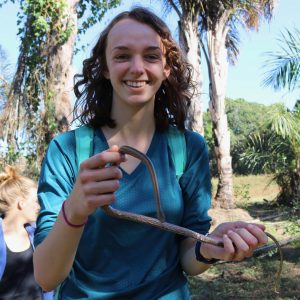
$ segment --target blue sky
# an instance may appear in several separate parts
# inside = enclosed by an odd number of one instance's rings
[[[262,86],[261,83],[265,69],[263,69],[264,63],[266,59],[265,53],[271,51],[275,51],[279,50],[279,44],[277,40],[280,36],[280,33],[286,29],[300,28],[300,0],[278,0],[273,19],[270,23],[264,22],[261,26],[258,32],[253,31],[247,32],[242,29],[240,31],[241,35],[240,54],[236,65],[229,68],[227,92],[227,96],[231,98],[243,98],[248,101],[262,103],[267,105],[276,102],[283,102],[287,107],[292,108],[296,100],[300,97],[299,92],[289,93],[287,91],[275,92],[271,88]],[[135,1],[127,0],[122,7],[113,10],[105,17],[101,23],[95,26],[83,37],[81,43],[88,44],[87,51],[78,53],[74,59],[74,64],[75,70],[79,70],[83,59],[89,56],[91,47],[95,44],[99,33],[111,18],[120,11],[136,4],[141,4],[150,7],[160,16],[165,20],[175,34],[177,22],[175,13],[166,16],[162,14],[162,10],[157,1],[153,0]],[[0,45],[5,49],[10,63],[15,66],[18,54],[19,39],[17,35],[16,15],[17,11],[17,6],[10,3],[0,9]],[[207,107],[208,99],[208,95],[204,93],[204,106]],[[202,71],[205,77],[206,71]],[[207,84],[207,80],[204,80],[204,84]]]

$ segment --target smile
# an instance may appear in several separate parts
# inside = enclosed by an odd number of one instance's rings
[[[148,82],[149,81],[125,81],[125,83],[127,86],[134,87],[141,87],[145,86]]]

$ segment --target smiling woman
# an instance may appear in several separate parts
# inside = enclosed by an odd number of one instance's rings
[[[52,290],[61,283],[59,297],[63,299],[143,299],[186,300],[190,299],[187,281],[185,274],[195,275],[204,271],[218,259],[238,261],[250,255],[257,246],[267,241],[263,226],[238,222],[222,224],[211,233],[210,238],[216,240],[215,244],[201,244],[190,237],[181,239],[173,232],[165,232],[147,225],[116,218],[106,213],[108,204],[117,211],[124,211],[151,217],[157,214],[151,179],[145,166],[134,156],[124,156],[124,149],[134,149],[132,153],[146,155],[154,165],[159,185],[160,203],[167,222],[204,234],[208,234],[211,219],[207,213],[210,206],[211,191],[208,153],[204,137],[184,127],[194,86],[191,77],[192,68],[185,60],[165,23],[149,10],[140,7],[121,13],[104,29],[89,58],[84,61],[82,74],[76,76],[75,86],[77,117],[84,127],[62,134],[53,139],[49,146],[40,175],[39,198],[42,207],[37,223],[36,242],[38,246],[34,255],[34,264],[36,279],[45,290]],[[177,177],[176,160],[173,155],[181,147],[171,147],[169,140],[170,132],[179,137],[186,149],[186,164],[181,177]],[[89,154],[82,160],[79,154],[82,148]],[[78,139],[78,132],[83,132],[82,140]]]
[[[106,79],[109,79],[115,92],[113,96],[112,117],[118,119],[117,114],[124,111],[123,105],[129,104],[129,107],[140,109],[141,104],[145,110],[148,105],[151,111],[154,106],[155,95],[162,83],[167,78],[170,73],[170,68],[166,63],[165,52],[165,48],[159,36],[151,27],[131,19],[124,19],[119,22],[113,27],[108,36],[106,52],[107,70],[105,74]]]

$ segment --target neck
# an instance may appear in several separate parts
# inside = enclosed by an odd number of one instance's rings
[[[18,215],[12,213],[8,213],[3,220],[3,227],[4,227],[6,232],[16,233],[22,231],[24,231],[24,224],[26,223],[25,220]]]
[[[112,118],[116,120],[117,126],[114,128],[103,127],[103,131],[110,145],[114,144],[118,145],[122,145],[126,144],[138,148],[138,144],[143,143],[147,143],[152,137],[154,133],[155,129],[154,108],[152,102],[151,105],[147,105],[139,107],[138,106],[132,107],[117,107],[113,106],[112,114]]]
[[[24,227],[25,220],[18,215],[19,214],[14,213],[11,213],[7,214],[3,221],[3,229],[4,239],[7,247],[13,252],[19,252],[27,250],[30,246],[30,241],[27,233],[25,228]]]

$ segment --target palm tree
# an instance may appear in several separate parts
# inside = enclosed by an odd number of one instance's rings
[[[233,199],[232,178],[232,170],[230,150],[230,136],[225,108],[225,103],[228,63],[234,63],[238,53],[237,43],[238,41],[238,34],[237,25],[241,24],[250,29],[258,29],[262,16],[270,20],[274,6],[275,1],[269,0],[258,0],[254,1],[242,0],[233,0],[223,1],[208,0],[202,1],[203,9],[199,19],[199,28],[201,35],[201,44],[207,64],[209,77],[209,92],[210,96],[209,107],[213,126],[214,148],[214,153],[217,160],[218,172],[218,184],[216,196],[216,204],[224,208],[232,208],[234,205]]]
[[[280,192],[277,198],[279,203],[296,207],[300,206],[300,116],[300,108],[297,104],[294,111],[290,111],[285,108],[283,104],[274,104],[266,117],[266,121],[262,128],[258,128],[257,132],[252,134],[247,138],[247,142],[241,155],[241,159],[246,163],[251,170],[260,169],[260,171],[274,174],[273,178],[280,187]]]
[[[300,88],[299,80],[300,80],[300,30],[295,27],[293,31],[286,29],[285,33],[281,33],[281,38],[279,38],[279,43],[281,51],[274,52],[270,52],[266,53],[269,57],[266,61],[266,68],[268,68],[265,74],[265,78],[263,81],[264,85],[273,87],[275,90],[279,90],[287,88],[290,91]]]
[[[193,0],[184,0],[165,0],[164,3],[167,7],[172,7],[177,13],[179,17],[179,21],[180,37],[185,37],[180,40],[183,49],[188,49],[195,59],[200,63],[200,52],[198,48],[200,43],[202,49],[207,63],[209,78],[210,103],[209,104],[213,125],[214,147],[214,152],[217,160],[219,181],[216,196],[217,204],[224,208],[229,208],[233,207],[232,171],[230,151],[230,138],[225,110],[225,99],[227,76],[228,62],[234,62],[238,52],[237,46],[238,38],[237,24],[241,23],[246,27],[252,29],[258,29],[261,17],[270,18],[275,4],[276,0]],[[198,42],[193,47],[188,43],[191,36],[199,38]],[[192,52],[191,49],[197,49],[197,51]],[[201,124],[203,122],[201,113]],[[198,64],[194,64],[198,69]],[[196,30],[196,21],[198,22]]]
[[[292,157],[288,160],[289,164],[283,168],[274,169],[275,177],[281,188],[281,192],[279,196],[279,202],[286,204],[299,205],[300,203],[300,118],[300,112],[299,99],[295,105],[294,111],[289,113],[293,115],[293,123],[287,122],[288,118],[283,118],[281,114],[276,114],[273,116],[274,124],[272,128],[276,133],[281,132],[281,136],[286,139],[291,151],[285,151],[283,155],[287,153],[291,153]],[[296,28],[292,31],[286,29],[285,33],[281,33],[281,38],[278,40],[282,51],[272,52],[268,52],[269,57],[266,62],[266,67],[268,70],[265,74],[264,85],[271,86],[276,90],[280,90],[286,88],[290,91],[298,90],[300,87],[299,83],[300,75],[300,31]]]
[[[202,90],[202,79],[200,70],[201,66],[199,37],[198,26],[198,21],[202,6],[200,0],[195,1],[183,0],[163,0],[167,13],[170,9],[174,9],[178,16],[179,38],[179,43],[181,48],[190,64],[194,66],[193,80],[196,84],[197,90],[192,99],[191,100],[191,108],[187,126],[200,134],[204,134],[203,121],[203,112],[201,95],[200,91]]]

